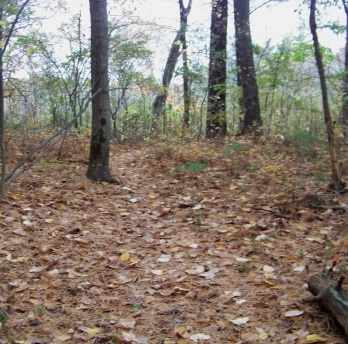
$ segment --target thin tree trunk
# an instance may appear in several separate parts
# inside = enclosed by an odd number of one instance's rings
[[[179,0],[180,10],[182,38],[183,62],[183,88],[184,106],[184,110],[183,125],[185,130],[189,129],[190,113],[190,100],[189,79],[188,56],[187,51],[186,28],[187,30],[187,16],[185,16],[185,8],[183,4],[183,0]]]
[[[0,195],[4,195],[6,187],[5,183],[6,179],[6,157],[5,134],[5,118],[4,95],[4,90],[3,67],[3,57],[11,38],[14,31],[16,25],[21,15],[25,8],[28,4],[30,0],[25,0],[19,9],[14,20],[11,25],[7,37],[4,37],[3,27],[4,26],[0,25],[0,41],[4,43],[0,50],[0,149],[1,153],[0,155],[2,168],[1,166],[1,170]],[[4,8],[5,7],[1,6],[0,11],[0,19],[2,23],[4,14]]]
[[[6,168],[6,156],[5,135],[5,130],[4,126],[5,122],[4,103],[4,93],[3,70],[3,64],[2,53],[0,56],[0,138],[1,160],[1,177],[0,194],[3,195],[5,194],[5,190]],[[2,39],[2,29],[0,29],[0,42]],[[0,16],[0,20],[2,20],[2,16]],[[1,47],[0,50],[1,52]]]
[[[208,97],[207,110],[206,133],[206,138],[210,139],[219,136],[225,136],[227,133],[226,106],[226,58],[227,36],[228,2],[227,0],[212,0],[211,24],[210,43],[209,77],[208,84]]]
[[[239,86],[242,88],[242,104],[243,119],[241,127],[241,134],[245,134],[246,132],[253,131],[257,128],[262,126],[262,121],[260,113],[260,109],[258,89],[254,64],[252,42],[250,28],[250,0],[234,0],[235,35],[236,54],[237,66],[237,72],[240,76],[237,76]]]
[[[343,82],[343,94],[342,111],[342,115],[341,119],[344,137],[347,139],[348,137],[348,7],[346,1],[347,0],[342,0],[342,1],[346,15],[346,32],[345,53],[345,66],[344,70],[345,70]]]
[[[100,90],[96,97],[92,101],[92,129],[89,159],[87,173],[87,178],[97,181],[103,181],[112,182],[114,181],[109,170],[109,154],[111,134],[111,124],[112,120],[109,93],[108,66],[108,31],[107,8],[107,0],[90,0],[91,30],[91,65],[92,89],[92,94]]]
[[[187,25],[187,19],[190,12],[193,0],[189,0],[189,5],[185,8],[181,0],[179,0],[180,10],[180,28],[176,35],[171,47],[166,63],[162,78],[162,88],[161,92],[157,95],[154,101],[152,109],[153,117],[153,127],[158,133],[159,129],[159,121],[165,107],[168,94],[168,89],[172,80],[177,62],[180,55],[180,49],[183,39],[183,34],[185,34]]]
[[[340,191],[345,187],[342,181],[338,166],[338,156],[336,147],[332,122],[328,98],[328,92],[326,82],[325,72],[323,64],[319,41],[317,33],[316,14],[315,16],[316,8],[316,0],[311,0],[310,5],[310,28],[313,40],[315,56],[321,87],[322,100],[324,116],[327,132],[330,156],[332,175],[332,180],[333,186],[336,191]]]

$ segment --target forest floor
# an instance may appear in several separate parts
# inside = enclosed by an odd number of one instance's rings
[[[326,270],[334,260],[338,262],[332,278],[336,281],[345,268],[348,249],[347,228],[347,214],[333,207],[348,205],[348,195],[336,195],[327,189],[330,176],[328,157],[325,150],[284,143],[279,139],[258,141],[236,138],[225,142],[169,141],[163,142],[113,145],[110,161],[112,173],[120,184],[94,183],[85,179],[88,144],[71,141],[65,146],[63,160],[58,161],[53,152],[12,184],[0,206],[0,343],[55,343],[139,343],[143,344],[224,343],[348,343],[329,316],[315,303],[302,303],[301,299],[312,296],[306,285],[311,275]]]

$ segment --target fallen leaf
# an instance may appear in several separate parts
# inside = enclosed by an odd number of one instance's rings
[[[264,332],[262,333],[260,333],[259,336],[260,340],[266,340],[268,338],[268,334]]]
[[[241,325],[245,324],[249,321],[249,317],[240,317],[242,318],[237,318],[233,319],[227,318],[227,320],[228,320],[234,324],[237,325]]]
[[[328,341],[324,338],[316,334],[312,334],[307,336],[306,337],[306,343],[311,344],[320,342],[324,342]]]
[[[102,330],[99,328],[86,328],[85,331],[87,333],[91,336],[94,336],[100,332]]]
[[[24,230],[19,228],[19,229],[14,230],[13,233],[21,236],[26,236],[27,234]]]
[[[160,257],[159,256],[158,261],[163,263],[168,262],[170,261],[171,257],[170,255],[165,255]]]
[[[164,273],[164,270],[150,270],[152,274],[160,276],[161,275]]]
[[[267,265],[264,265],[263,267],[263,271],[267,273],[275,272],[274,271],[275,269],[271,266]]]
[[[128,261],[130,258],[130,253],[128,252],[124,252],[120,257],[121,261]]]
[[[246,258],[236,258],[236,261],[240,263],[242,263],[250,261],[250,259]]]
[[[214,278],[216,273],[220,271],[221,270],[217,268],[213,268],[208,271],[199,275],[199,276],[204,277],[207,279],[211,279]]]
[[[197,343],[198,341],[205,340],[210,340],[212,336],[201,333],[197,333],[199,334],[194,334],[190,336],[190,339],[195,342]]]
[[[174,329],[174,333],[178,336],[184,338],[188,338],[188,336],[187,327],[183,326],[179,326]]]
[[[123,318],[119,319],[118,324],[119,325],[125,329],[129,329],[134,328],[135,324],[136,324],[136,320],[135,319],[130,317],[131,318]]]
[[[205,271],[205,267],[203,266],[197,265],[199,266],[197,266],[193,269],[186,269],[185,272],[190,275],[197,275],[203,273]]]
[[[122,331],[122,338],[126,341],[131,343],[133,342],[137,342],[137,338],[135,334]]]
[[[304,312],[300,310],[290,310],[292,311],[288,311],[284,314],[285,316],[286,317],[293,317],[302,315]]]

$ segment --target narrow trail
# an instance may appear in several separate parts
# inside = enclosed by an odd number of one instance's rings
[[[303,305],[298,301],[309,294],[305,287],[309,276],[304,269],[307,260],[299,257],[301,250],[307,251],[306,239],[311,236],[319,241],[315,220],[307,222],[300,218],[286,219],[265,211],[256,211],[252,207],[271,209],[277,201],[279,190],[267,186],[248,183],[244,180],[234,181],[233,188],[224,168],[213,166],[201,173],[176,173],[156,159],[153,148],[133,148],[127,150],[119,149],[111,158],[111,169],[121,184],[92,183],[84,178],[85,167],[76,163],[40,164],[13,189],[1,209],[0,256],[1,262],[0,307],[7,310],[8,319],[0,331],[0,343],[10,343],[15,340],[27,343],[167,343],[306,343],[306,334],[317,334],[328,339],[328,343],[344,343],[344,339],[333,333],[327,334],[324,327],[326,316],[314,305]]]

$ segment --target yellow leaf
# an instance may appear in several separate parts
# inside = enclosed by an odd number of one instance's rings
[[[86,332],[90,335],[92,336],[98,334],[100,332],[100,328],[86,328]]]
[[[313,335],[308,335],[306,338],[306,343],[312,344],[315,343],[322,342],[326,342],[326,339],[316,334],[311,334]]]
[[[229,188],[230,191],[232,191],[236,189],[237,187],[235,185],[231,184]]]
[[[264,332],[259,335],[260,340],[266,340],[268,338],[268,334]]]
[[[121,261],[128,261],[130,258],[130,253],[128,252],[124,252],[120,257]]]
[[[278,284],[269,281],[267,280],[262,280],[262,283],[268,287],[274,287]]]

